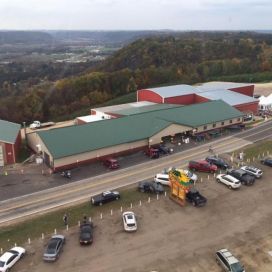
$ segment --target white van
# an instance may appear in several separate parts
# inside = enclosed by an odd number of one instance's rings
[[[159,173],[161,174],[157,174],[154,178],[154,181],[157,183],[161,183],[159,184],[170,186],[169,175],[165,173]],[[196,182],[198,178],[197,175],[188,170],[183,170],[185,174],[186,175],[194,182]]]

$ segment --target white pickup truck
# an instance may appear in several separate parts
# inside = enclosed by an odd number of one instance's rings
[[[29,126],[31,129],[35,129],[47,127],[54,125],[56,124],[54,122],[50,122],[42,123],[39,121],[35,121]]]

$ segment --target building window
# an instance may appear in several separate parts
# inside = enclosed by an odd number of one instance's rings
[[[240,118],[237,118],[238,123],[240,120]]]
[[[213,125],[213,128],[217,127],[216,126],[215,122]]]
[[[221,122],[221,125],[224,126],[224,122]]]
[[[229,120],[230,125],[232,122],[232,120]]]
[[[203,128],[205,131],[207,128],[206,124]]]

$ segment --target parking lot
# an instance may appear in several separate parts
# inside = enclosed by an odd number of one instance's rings
[[[242,261],[247,272],[260,271],[272,271],[272,258],[267,252],[272,250],[271,207],[272,184],[271,180],[272,168],[255,164],[265,171],[262,179],[256,181],[253,186],[242,186],[238,191],[230,190],[222,184],[218,184],[213,178],[207,179],[207,174],[201,174],[203,182],[198,181],[196,188],[209,199],[206,207],[196,208],[188,204],[183,208],[162,195],[157,201],[154,197],[149,204],[147,201],[148,195],[143,194],[142,206],[134,202],[132,210],[136,213],[138,221],[138,231],[134,233],[125,233],[122,226],[120,210],[113,210],[113,216],[110,215],[110,203],[108,213],[104,215],[102,220],[98,217],[93,219],[95,225],[94,242],[90,247],[80,247],[78,239],[78,227],[62,232],[68,239],[59,260],[55,263],[44,263],[41,258],[47,239],[33,241],[31,245],[26,246],[29,253],[24,259],[15,266],[13,271],[29,271],[46,272],[57,271],[68,272],[75,271],[79,272],[88,271],[126,271],[130,272],[143,271],[180,271],[185,272],[222,271],[215,261],[214,254],[217,249],[227,248]]]

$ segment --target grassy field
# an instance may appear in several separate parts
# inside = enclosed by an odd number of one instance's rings
[[[237,150],[234,154],[234,157],[238,157],[238,155],[240,152],[244,152],[244,158],[245,160],[250,159],[252,160],[254,158],[263,157],[264,154],[264,157],[268,156],[272,154],[272,140],[267,140],[269,141],[262,141],[251,146],[245,149],[241,149]]]
[[[0,248],[5,249],[12,247],[17,242],[17,245],[26,243],[29,237],[32,240],[41,237],[42,233],[45,235],[49,234],[53,234],[55,228],[58,232],[65,229],[63,221],[63,216],[65,212],[68,216],[68,226],[74,226],[78,224],[78,221],[82,220],[84,215],[94,218],[94,222],[99,218],[101,213],[105,216],[110,214],[110,209],[113,209],[115,211],[120,210],[121,205],[124,209],[128,209],[133,202],[133,205],[138,204],[140,200],[147,201],[149,195],[142,193],[138,192],[135,188],[130,188],[121,190],[120,189],[121,199],[108,205],[98,206],[92,206],[90,202],[67,208],[56,211],[35,217],[31,219],[21,223],[14,225],[7,226],[0,229]],[[154,195],[151,197],[155,197]]]

